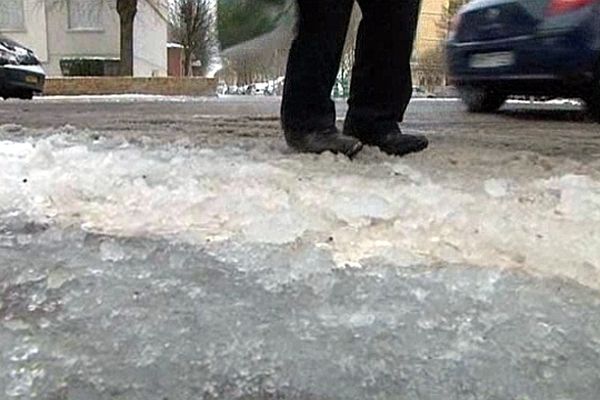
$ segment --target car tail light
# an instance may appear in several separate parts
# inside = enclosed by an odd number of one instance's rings
[[[563,14],[568,13],[592,4],[596,0],[552,0],[547,10],[546,14],[550,16],[554,16]]]

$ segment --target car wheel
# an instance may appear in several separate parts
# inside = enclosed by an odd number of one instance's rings
[[[458,88],[460,96],[464,104],[466,105],[469,112],[478,113],[488,113],[497,111],[506,101],[507,95],[482,87],[465,86]]]
[[[33,91],[23,91],[19,93],[17,97],[20,99],[26,100],[30,100],[33,99],[33,95],[34,95]]]
[[[595,121],[600,122],[600,71],[595,80],[594,86],[591,93],[587,96],[584,99],[588,113]]]

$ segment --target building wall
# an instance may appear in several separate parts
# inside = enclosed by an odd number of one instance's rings
[[[423,87],[429,90],[435,90],[441,86],[446,85],[446,79],[444,63],[442,58],[439,58],[441,53],[431,53],[432,50],[439,49],[446,37],[446,29],[440,26],[444,14],[444,10],[450,0],[423,0],[416,41],[412,59],[412,75],[413,85]]]
[[[70,29],[69,24],[69,14],[66,2],[57,2],[53,0],[24,0],[25,29],[18,31],[2,31],[3,34],[34,50],[42,63],[49,76],[61,76],[60,63],[61,58],[85,57],[118,58],[120,50],[119,17],[116,11],[116,0],[102,1],[99,29]],[[165,76],[167,72],[167,48],[166,50],[168,24],[165,18],[166,0],[141,0],[134,28],[134,76]],[[155,7],[150,6],[149,2],[163,5]]]
[[[24,25],[23,29],[13,30],[5,30],[0,27],[0,33],[34,50],[40,61],[46,62],[48,58],[47,25],[46,27],[46,9],[44,5],[39,3],[39,0],[23,0],[24,14]]]
[[[169,46],[168,49],[168,76],[177,77],[183,77],[183,48],[180,46]]]
[[[69,24],[68,10],[66,5],[53,5],[52,1],[47,1],[47,26],[49,57],[48,62],[44,65],[49,76],[61,76],[60,63],[61,58],[86,57],[119,58],[119,21],[114,2],[102,2],[99,29],[70,29]]]
[[[167,76],[167,50],[168,28],[167,18],[168,16],[168,6],[166,0],[151,0],[151,2],[147,1],[139,1],[139,7],[135,22],[134,31],[134,76]]]
[[[183,78],[161,77],[157,78],[141,77],[72,77],[70,78],[51,78],[46,80],[44,91],[46,95],[96,95],[119,94],[138,94],[192,96],[215,96],[217,92],[217,80],[208,78],[193,78],[189,77]]]
[[[423,54],[428,50],[439,46],[445,38],[444,32],[440,28],[438,25],[443,15],[444,7],[448,4],[448,0],[422,0],[422,5],[415,47],[415,53],[414,57],[418,60],[419,56]]]

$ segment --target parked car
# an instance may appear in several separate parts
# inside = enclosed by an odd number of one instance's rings
[[[45,81],[45,74],[38,60],[32,51],[9,39],[0,37],[0,97],[6,99],[12,97],[24,99],[31,99],[35,93],[42,93]]]
[[[570,97],[583,99],[594,116],[600,120],[600,0],[474,0],[460,9],[452,24],[451,34],[447,43],[448,71],[451,83],[455,85],[468,109],[473,112],[492,112],[498,110],[510,95],[553,97]]]

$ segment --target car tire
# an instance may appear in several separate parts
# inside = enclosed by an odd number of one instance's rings
[[[595,121],[600,123],[600,96],[597,95],[593,97],[589,97],[585,99],[586,107],[587,112],[589,116],[595,120]]]
[[[17,97],[20,99],[25,100],[29,100],[33,99],[33,95],[34,95],[33,91],[23,91],[19,92]]]
[[[508,96],[486,88],[470,86],[458,87],[459,94],[464,104],[466,105],[469,112],[478,113],[490,113],[499,110],[506,101]]]
[[[593,88],[591,93],[584,97],[585,105],[586,103],[586,108],[588,113],[596,122],[600,122],[600,70],[596,77]]]

